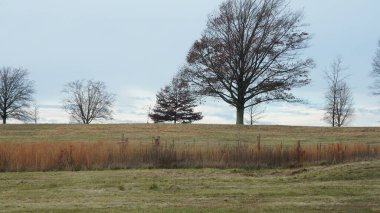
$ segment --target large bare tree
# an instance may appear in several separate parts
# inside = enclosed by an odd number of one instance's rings
[[[372,66],[373,68],[372,73],[373,75],[376,79],[373,87],[372,87],[374,95],[380,95],[380,78],[379,80],[380,74],[380,42],[379,40],[378,47],[378,48],[376,52],[375,56],[373,60]]]
[[[24,121],[31,119],[28,109],[33,101],[34,87],[33,81],[29,80],[28,76],[28,72],[26,69],[18,68],[5,67],[0,69],[0,115],[4,124],[6,124],[8,118],[12,118]]]
[[[209,17],[206,29],[201,38],[194,43],[187,56],[188,63],[186,70],[189,78],[200,94],[219,98],[236,108],[236,124],[243,124],[244,112],[245,108],[265,102],[277,101],[300,102],[291,92],[292,88],[304,86],[309,83],[309,71],[314,65],[312,58],[300,58],[300,51],[308,46],[307,41],[311,38],[303,29],[302,12],[294,12],[289,7],[289,3],[285,0],[230,0],[221,4],[218,11]]]
[[[86,124],[90,124],[93,120],[100,119],[112,119],[112,110],[111,108],[115,99],[114,97],[115,95],[110,93],[106,91],[106,87],[105,83],[100,81],[84,80],[78,80],[69,83],[65,85],[63,92],[65,96],[63,100],[64,108],[71,116],[71,118],[80,123]]]
[[[354,112],[353,105],[353,100],[352,93],[350,88],[345,81],[345,76],[341,75],[344,70],[342,64],[342,60],[338,57],[331,65],[330,71],[326,73],[326,79],[328,83],[328,89],[325,96],[326,102],[324,120],[328,123],[333,127],[341,127],[346,125],[350,122]]]

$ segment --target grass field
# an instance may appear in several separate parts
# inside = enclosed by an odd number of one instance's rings
[[[371,160],[332,165],[314,166],[293,169],[281,168],[244,169],[240,168],[218,169],[207,168],[199,169],[140,169],[64,172],[0,172],[0,212],[149,212],[303,212],[380,212],[380,160]],[[298,141],[306,145],[316,143],[357,143],[380,144],[380,128],[344,128],[338,129],[314,127],[256,126],[214,125],[164,125],[124,124],[117,125],[0,125],[0,143],[93,142],[120,142],[123,134],[132,143],[152,143],[152,137],[160,136],[163,143],[195,143],[199,145],[249,143],[256,143],[259,134],[263,145],[274,145],[280,143],[292,146]]]
[[[153,137],[160,136],[163,142],[174,142],[179,143],[183,142],[208,143],[213,143],[256,142],[257,136],[261,135],[261,142],[265,144],[276,144],[293,145],[299,140],[303,143],[332,143],[341,142],[348,143],[352,142],[359,143],[380,143],[380,128],[336,128],[314,127],[265,126],[247,126],[225,125],[192,125],[150,124],[114,124],[112,125],[0,125],[0,142],[118,142],[122,139],[122,134],[132,142],[151,142]]]
[[[120,212],[253,212],[380,212],[380,160],[369,162],[360,162],[330,166],[311,167],[300,169],[278,169],[272,170],[198,169],[152,170],[127,170],[105,171],[75,172],[57,172],[7,173],[0,173],[0,212]]]

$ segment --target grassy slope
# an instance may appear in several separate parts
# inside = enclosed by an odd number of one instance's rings
[[[193,212],[206,211],[227,212],[246,211],[273,212],[380,212],[380,161],[373,161],[344,164],[327,167],[313,167],[295,170],[227,170],[205,169],[165,170],[133,170],[78,172],[18,173],[0,173],[0,211],[18,211],[39,212],[43,211],[74,212],[123,212],[127,211],[172,212]]]
[[[243,142],[256,142],[257,135],[261,135],[261,141],[266,144],[281,143],[293,145],[296,141],[300,140],[306,143],[356,142],[380,143],[380,128],[343,128],[337,129],[317,127],[298,127],[276,126],[247,126],[225,125],[196,125],[144,124],[122,124],[118,125],[4,125],[0,125],[0,142],[42,142],[46,141],[57,142],[66,141],[70,142],[89,141],[119,142],[123,133],[132,142],[151,142],[153,136],[161,136],[163,142],[179,142],[228,143],[240,141]]]

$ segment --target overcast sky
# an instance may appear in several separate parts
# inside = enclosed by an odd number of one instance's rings
[[[216,10],[223,0],[147,0],[143,1],[113,0],[0,0],[0,66],[24,67],[30,71],[30,79],[34,80],[37,92],[35,97],[40,109],[41,123],[65,123],[69,121],[68,116],[61,108],[62,89],[67,82],[79,79],[91,79],[105,81],[109,91],[117,95],[115,109],[114,122],[146,122],[148,105],[154,105],[156,92],[170,81],[172,77],[185,62],[187,53],[193,42],[200,37],[205,27],[208,14]],[[369,87],[373,81],[370,76],[371,64],[380,36],[380,0],[291,0],[291,6],[296,10],[304,10],[304,22],[310,25],[306,29],[313,37],[310,42],[311,46],[302,53],[314,59],[318,66],[311,72],[312,83],[308,86],[294,91],[297,96],[308,101],[308,104],[300,105],[279,103],[263,105],[266,110],[260,123],[265,124],[298,125],[311,125],[321,126],[326,125],[322,120],[323,113],[324,95],[327,86],[323,79],[323,74],[336,56],[341,56],[349,74],[348,82],[354,92],[355,116],[351,126],[380,126],[380,97],[372,97]],[[201,123],[235,123],[235,109],[218,100],[210,100],[197,109],[203,112],[204,118]]]

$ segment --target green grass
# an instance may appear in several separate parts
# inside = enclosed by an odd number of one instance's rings
[[[302,169],[251,170],[237,169],[222,170],[214,169],[139,170],[91,171],[83,172],[60,172],[0,173],[0,212],[7,212],[143,212],[249,212],[253,211],[262,212],[380,212],[380,160],[368,162],[358,162],[327,167],[321,166]]]
[[[113,124],[111,125],[0,125],[0,142],[92,142],[102,141],[105,142],[120,142],[123,133],[131,142],[151,142],[153,137],[160,136],[163,142],[190,143],[215,143],[256,142],[258,135],[261,135],[261,141],[266,144],[276,144],[293,145],[299,140],[305,143],[324,143],[347,142],[380,143],[380,128],[337,128],[313,127],[266,126],[247,126],[225,125],[186,125],[180,124],[176,125],[166,124]]]

